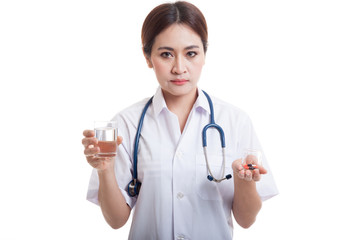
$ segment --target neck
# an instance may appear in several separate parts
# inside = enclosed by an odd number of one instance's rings
[[[163,91],[164,98],[168,108],[170,111],[177,115],[179,122],[181,132],[182,132],[186,124],[187,119],[196,100],[198,95],[197,88],[196,88],[190,93],[185,95],[179,96],[175,96],[170,94]]]
[[[177,111],[180,109],[191,109],[196,100],[198,95],[197,90],[198,89],[194,89],[193,91],[185,95],[177,96],[172,95],[164,91],[163,90],[163,95],[168,108],[169,108],[170,111]]]

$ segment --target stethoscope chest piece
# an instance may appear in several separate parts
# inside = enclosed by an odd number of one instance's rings
[[[129,182],[127,191],[130,197],[134,197],[138,195],[140,191],[141,185],[141,183],[135,179],[134,179]]]

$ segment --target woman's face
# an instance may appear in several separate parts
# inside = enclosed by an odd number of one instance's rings
[[[189,27],[187,25],[173,24],[156,36],[152,49],[150,58],[147,58],[148,65],[154,69],[158,81],[163,91],[164,95],[176,97],[188,95],[193,97],[196,94],[197,86],[201,73],[202,68],[205,62],[205,55],[202,42],[200,36]]]

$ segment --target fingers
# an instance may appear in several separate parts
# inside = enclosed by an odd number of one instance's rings
[[[253,179],[253,174],[251,170],[247,170],[243,169],[239,171],[238,176],[239,178],[244,180],[247,181],[252,181]]]
[[[102,170],[107,169],[112,166],[113,166],[114,162],[114,157],[98,157],[97,155],[100,151],[100,149],[98,145],[98,139],[95,138],[95,134],[93,130],[86,130],[84,131],[83,132],[84,138],[82,139],[82,143],[85,149],[84,150],[84,155],[85,155],[88,162],[92,167],[98,170]],[[123,139],[121,138],[123,137],[117,137],[117,144],[121,144]]]
[[[82,145],[83,143],[84,147],[88,147],[90,145],[94,145],[94,146],[98,144],[98,140],[96,138],[92,137],[87,137],[82,139]]]
[[[259,173],[262,174],[267,174],[267,170],[262,166],[259,166]]]
[[[92,156],[100,152],[100,148],[99,147],[95,147],[91,145],[89,147],[85,148],[84,152],[85,156]]]
[[[117,145],[120,145],[122,143],[123,139],[121,136],[118,136],[117,139]]]
[[[266,174],[267,172],[267,170],[262,166],[257,166],[259,167],[253,170],[247,169],[246,170],[243,166],[241,162],[241,159],[237,159],[239,160],[235,160],[232,164],[233,171],[235,176],[236,176],[243,180],[248,181],[252,181],[252,180],[256,181],[260,181],[261,177],[261,174]]]
[[[94,136],[94,131],[92,130],[85,130],[82,134],[86,137],[82,139],[82,143],[85,148],[84,152],[85,156],[89,156],[94,155],[100,151],[99,147],[97,146],[98,142],[98,141]]]
[[[252,173],[253,177],[252,177],[254,181],[260,181],[261,177],[261,175],[259,169],[254,169]]]
[[[92,130],[84,130],[83,133],[84,136],[87,137],[94,137],[95,136],[95,132]]]
[[[97,139],[93,136],[96,136],[94,135],[94,131],[92,130],[85,130],[83,133],[83,135],[86,137],[82,139],[82,143],[86,149],[90,147],[91,146],[96,146],[98,143]]]
[[[232,163],[232,168],[234,173],[237,173],[244,168],[242,166],[241,162],[242,164],[242,160],[241,158],[236,160]]]

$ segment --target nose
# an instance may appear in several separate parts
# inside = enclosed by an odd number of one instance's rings
[[[174,74],[175,74],[179,75],[187,72],[185,59],[181,57],[176,57],[173,65],[172,72]]]

